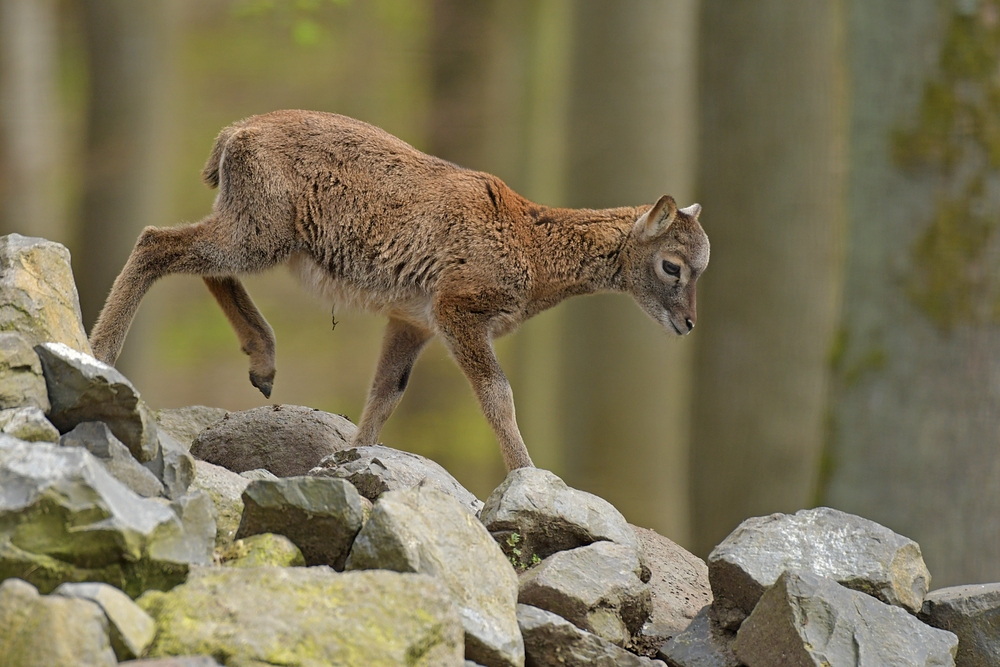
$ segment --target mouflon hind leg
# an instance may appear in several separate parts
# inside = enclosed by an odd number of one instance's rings
[[[124,267],[114,282],[111,291],[91,332],[90,343],[96,358],[111,365],[116,361],[133,318],[144,295],[155,281],[169,273],[176,272],[181,264],[198,263],[197,253],[192,251],[197,239],[203,236],[206,225],[205,221],[197,224],[171,228],[145,228],[140,235]]]
[[[259,389],[266,398],[270,398],[275,372],[275,340],[272,328],[256,306],[240,281],[232,276],[219,277],[205,276],[203,280],[224,313],[238,337],[242,351],[250,357],[249,377],[252,384]]]
[[[431,333],[399,319],[390,318],[385,331],[382,348],[375,375],[353,444],[355,446],[368,446],[376,444],[381,430],[399,402],[407,385],[412,368],[421,351],[431,337]]]
[[[435,313],[441,334],[449,350],[473,387],[484,414],[498,439],[507,471],[525,467],[534,467],[516,423],[515,411],[511,387],[496,358],[488,332],[487,321],[476,312],[477,304],[490,301],[487,296],[441,298],[436,306]]]
[[[136,311],[144,295],[156,280],[169,274],[180,273],[204,276],[222,276],[261,271],[287,259],[288,252],[282,244],[276,243],[262,247],[238,245],[240,235],[232,233],[232,226],[216,212],[198,223],[166,228],[148,227],[144,229],[122,271],[116,279],[90,336],[90,342],[96,358],[113,365],[119,354]]]

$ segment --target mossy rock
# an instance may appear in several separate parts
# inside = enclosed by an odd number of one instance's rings
[[[219,558],[222,565],[229,567],[254,567],[263,566],[294,567],[305,566],[305,561],[301,551],[287,537],[270,533],[264,533],[237,540],[226,548],[219,551]]]
[[[60,342],[88,355],[92,353],[82,321],[78,294],[72,271],[69,252],[64,246],[44,239],[11,234],[0,238],[0,331],[15,331],[22,334],[31,345],[47,342]]]
[[[308,568],[253,567],[249,568],[209,567],[193,569],[187,582],[167,592],[148,592],[138,599],[139,605],[157,620],[158,634],[147,654],[151,658],[200,654],[226,657],[226,664],[278,664],[293,667],[331,664],[362,667],[446,667],[463,665],[464,642],[461,622],[445,588],[431,576],[383,571],[339,573],[321,566]]]

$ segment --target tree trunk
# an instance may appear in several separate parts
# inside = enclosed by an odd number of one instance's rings
[[[1000,211],[1000,91],[996,76],[1000,62],[1000,4],[996,0],[940,2],[936,0],[853,0],[848,3],[852,84],[849,204],[850,228],[842,349],[836,360],[837,385],[825,502],[841,509],[863,515],[919,541],[936,587],[1000,579],[1000,459],[997,452],[1000,412],[1000,237],[997,221]]]
[[[508,32],[521,39],[510,40],[507,58],[513,58],[509,51],[516,49],[523,54],[519,81],[508,83],[506,96],[519,98],[519,125],[506,136],[498,136],[491,141],[495,153],[507,157],[512,186],[531,200],[551,206],[566,206],[565,179],[573,0],[533,0],[519,3],[520,11],[507,19],[516,28]],[[561,476],[566,474],[566,454],[561,433],[563,424],[560,406],[562,356],[563,308],[555,308],[539,315],[522,325],[513,336],[507,349],[510,362],[506,364],[514,391],[519,428],[535,464]],[[508,12],[515,3],[505,2]]]
[[[808,507],[814,499],[824,433],[829,354],[837,325],[841,268],[844,120],[842,17],[839,2],[805,3],[793,0],[747,3],[704,0],[700,35],[701,135],[699,146],[699,196],[704,207],[703,223],[712,243],[712,259],[701,283],[695,387],[692,463],[694,546],[704,556],[745,517]]]
[[[131,0],[87,0],[82,4],[89,67],[90,97],[85,164],[85,192],[74,262],[85,325],[93,325],[112,283],[125,262],[143,226],[174,223],[164,218],[169,155],[168,144],[170,118],[170,54],[176,10],[172,3],[138,2]],[[127,371],[137,363],[142,343],[143,315],[140,311],[117,366]]]
[[[625,295],[604,295],[571,300],[564,308],[563,339],[564,452],[568,483],[601,495],[617,506],[632,522],[647,525],[685,544],[689,538],[687,486],[691,355],[694,339],[672,340]],[[567,190],[568,204],[580,207],[605,207],[651,203],[666,192],[685,205],[693,203],[696,124],[695,44],[698,2],[688,0],[665,3],[650,0],[615,3],[585,0],[575,6],[570,97]]]
[[[3,149],[0,153],[0,177],[3,181],[0,196],[0,230],[4,234],[13,232],[65,242],[67,234],[64,211],[65,199],[59,193],[61,158],[65,157],[65,147],[60,138],[58,95],[56,2],[52,0],[0,0],[0,137]]]

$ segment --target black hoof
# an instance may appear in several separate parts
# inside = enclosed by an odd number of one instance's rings
[[[273,375],[266,377],[251,372],[249,375],[251,383],[262,392],[265,398],[269,398],[272,392],[273,380]]]

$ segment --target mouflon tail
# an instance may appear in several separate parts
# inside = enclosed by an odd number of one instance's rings
[[[219,171],[221,160],[227,144],[229,140],[238,128],[231,126],[225,128],[220,132],[215,141],[211,152],[207,162],[202,172],[202,181],[211,188],[217,188],[219,184]]]

